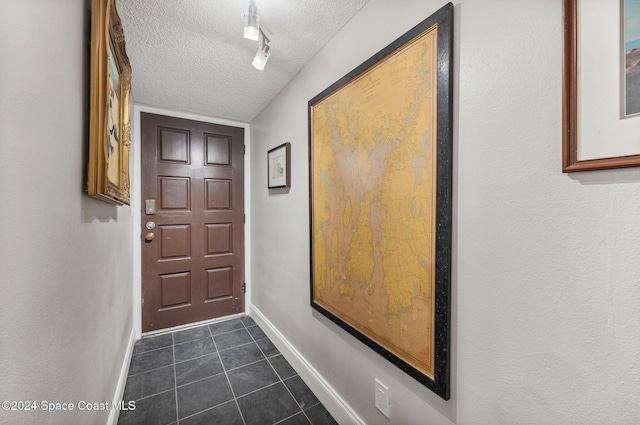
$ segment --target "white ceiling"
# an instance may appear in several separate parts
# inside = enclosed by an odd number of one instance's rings
[[[264,71],[258,71],[251,64],[259,43],[243,38],[243,22],[248,10],[249,0],[117,0],[117,6],[125,31],[127,53],[132,66],[132,94],[134,102],[159,107],[245,122],[250,122],[352,16],[365,5],[368,0],[255,0],[262,28],[270,40],[271,55]]]

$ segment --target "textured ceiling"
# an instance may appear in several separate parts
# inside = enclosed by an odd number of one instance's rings
[[[259,43],[243,38],[244,17],[248,9],[250,0],[117,0],[117,7],[125,30],[127,53],[131,61],[133,74],[132,89],[133,100],[137,103],[245,122],[251,121],[320,49],[369,0],[255,0],[262,28],[270,40],[271,55],[264,71],[258,71],[251,64]]]

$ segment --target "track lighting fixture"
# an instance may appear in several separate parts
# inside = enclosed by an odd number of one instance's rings
[[[270,46],[267,44],[270,40],[266,36],[262,30],[263,29],[259,29],[261,44],[257,51],[252,64],[255,68],[262,71],[265,67],[270,55]]]
[[[270,55],[270,48],[269,44],[270,41],[260,27],[260,20],[254,0],[250,0],[249,8],[246,17],[246,22],[244,28],[244,37],[248,39],[255,40],[260,42],[260,46],[257,51],[252,63],[255,68],[262,71],[264,69]]]

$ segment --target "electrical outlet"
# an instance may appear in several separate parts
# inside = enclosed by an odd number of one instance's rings
[[[377,379],[375,379],[375,404],[376,408],[388,418],[389,418],[389,390],[387,386],[386,386]]]

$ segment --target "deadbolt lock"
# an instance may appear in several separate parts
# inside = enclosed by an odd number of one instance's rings
[[[145,213],[148,215],[152,215],[156,213],[156,209],[155,200],[149,199],[150,200],[145,200]]]

